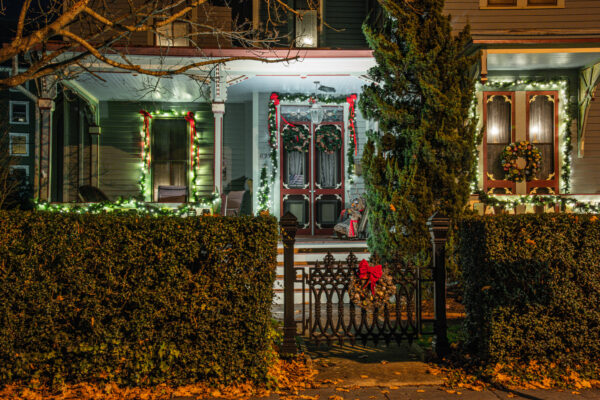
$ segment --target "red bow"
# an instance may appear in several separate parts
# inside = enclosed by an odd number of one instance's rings
[[[359,273],[358,275],[360,279],[368,279],[371,287],[372,294],[375,295],[375,285],[378,280],[382,277],[382,265],[369,266],[368,262],[363,259],[359,264]]]

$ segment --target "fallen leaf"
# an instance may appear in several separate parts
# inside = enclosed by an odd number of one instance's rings
[[[345,392],[349,392],[349,389],[340,387],[336,387],[335,389],[336,391]]]
[[[360,375],[360,378],[365,379],[369,378],[368,377],[367,375]]]
[[[395,371],[394,374],[397,375],[401,375],[401,372]]]
[[[580,395],[580,392],[576,391],[572,391],[572,394],[576,395]]]
[[[422,389],[417,389],[417,392],[422,393],[424,393],[426,391]]]
[[[333,395],[329,397],[329,400],[343,400],[345,399],[341,396],[335,395]]]
[[[399,387],[397,386],[389,386],[389,389],[394,390],[399,389]]]
[[[385,360],[381,360],[383,361],[380,361],[380,363],[385,365],[386,364],[389,362]]]

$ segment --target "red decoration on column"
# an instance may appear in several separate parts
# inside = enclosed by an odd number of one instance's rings
[[[190,129],[190,147],[191,167],[193,166],[194,158],[194,154],[192,153],[193,145],[195,140],[196,132],[195,119],[195,115],[194,113],[190,111],[185,116],[185,120],[189,123]],[[195,150],[199,151],[199,148]]]
[[[145,134],[144,141],[144,148],[150,148],[150,136],[149,127],[150,119],[152,119],[152,115],[148,112],[145,110],[140,110],[139,113],[140,114],[144,117],[144,130]],[[150,157],[147,157],[148,168],[150,168],[150,161],[151,163]]]
[[[349,106],[350,115],[349,117],[350,123],[351,133],[354,143],[355,151],[355,155],[358,155],[358,150],[356,134],[355,121],[355,102],[357,98],[356,94],[352,94],[352,95],[347,97],[346,101],[348,102]]]

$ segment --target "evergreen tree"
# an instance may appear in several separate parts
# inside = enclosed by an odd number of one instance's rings
[[[371,232],[368,243],[371,252],[384,261],[399,261],[408,256],[413,261],[423,261],[430,255],[430,241],[426,221],[436,211],[455,219],[464,211],[470,192],[470,184],[475,172],[475,126],[469,115],[474,89],[474,80],[469,76],[476,59],[465,55],[465,49],[470,40],[468,27],[458,34],[453,36],[449,17],[442,14],[444,0],[378,0],[383,10],[382,21],[377,27],[366,23],[363,30],[378,65],[370,69],[369,76],[375,83],[365,86],[359,105],[364,116],[379,123],[379,132],[373,133],[365,147],[362,162],[366,186]]]

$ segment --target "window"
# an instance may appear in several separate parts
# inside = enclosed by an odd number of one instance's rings
[[[317,25],[317,10],[300,10],[300,15],[296,17],[296,47],[311,48],[315,48],[318,46]]]
[[[515,140],[514,123],[514,106],[515,104],[513,92],[486,92],[484,95],[484,115],[485,125],[483,154],[484,152],[484,190],[496,193],[514,193],[515,183],[504,180],[504,170],[501,163],[501,157],[504,150],[507,145]]]
[[[10,101],[10,124],[29,124],[29,103],[25,101]]]
[[[14,165],[10,167],[11,172],[11,176],[22,182],[26,180],[29,176],[29,166],[23,165]]]
[[[187,24],[183,22],[175,22],[156,28],[155,43],[158,46],[167,46],[184,47],[189,46],[189,39],[187,36]]]
[[[558,157],[558,127],[557,120],[558,108],[557,99],[558,93],[554,91],[546,92],[527,92],[526,96],[527,102],[527,140],[531,142],[540,151],[542,158],[539,172],[535,175],[535,180],[528,182],[528,193],[551,194],[558,192],[558,179],[555,168]]]
[[[480,8],[485,9],[509,9],[514,8],[518,9],[529,8],[565,8],[565,0],[480,0]]]
[[[182,119],[155,119],[152,123],[152,147],[151,151],[152,157],[153,187],[154,199],[158,200],[158,192],[159,186],[170,186],[170,189],[183,188],[187,188],[188,184],[188,154],[189,140],[188,135],[187,122]]]
[[[15,156],[29,156],[29,134],[25,133],[9,133],[9,143],[10,155]]]

